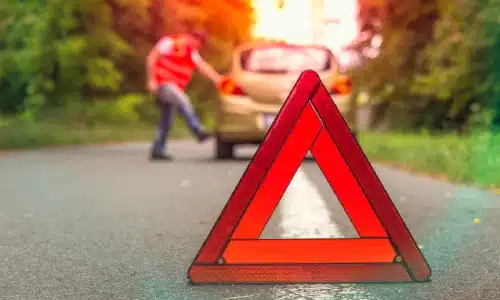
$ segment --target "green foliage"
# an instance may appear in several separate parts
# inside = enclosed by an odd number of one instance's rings
[[[151,0],[29,0],[23,1],[5,0],[0,3],[0,82],[0,115],[18,114],[25,121],[34,121],[39,114],[59,107],[83,123],[93,124],[104,120],[116,122],[134,122],[144,118],[149,120],[158,118],[154,106],[141,100],[148,97],[131,96],[145,91],[145,56],[161,35],[185,29],[184,25],[189,24],[206,27],[211,36],[210,46],[201,53],[221,71],[227,68],[233,47],[250,38],[250,28],[253,17],[247,0],[234,1],[228,6],[225,0],[205,1],[189,6],[178,2]],[[217,96],[211,84],[197,76],[189,91],[197,109],[202,112],[206,120],[210,119],[210,105],[203,101]]]
[[[36,121],[36,123],[28,122],[13,121],[7,125],[0,126],[0,149],[15,149],[50,146],[72,145],[98,143],[117,142],[135,140],[150,140],[154,134],[153,128],[141,124],[118,125],[108,125],[102,124],[91,128],[87,128],[78,126],[62,126],[58,123]],[[172,137],[179,137],[182,133],[179,132],[179,128],[173,128]]]
[[[498,16],[500,12],[500,0],[470,1],[421,0],[410,0],[406,1],[361,1],[360,20],[370,37],[353,46],[360,53],[369,45],[374,36],[378,34],[382,36],[382,43],[379,56],[374,59],[367,59],[367,63],[360,68],[352,72],[357,85],[368,91],[377,103],[378,119],[390,118],[393,127],[404,129],[427,128],[431,130],[449,130],[466,131],[478,126],[485,128],[500,108],[494,108],[492,104],[497,103],[500,79],[499,75],[500,31],[498,24]],[[374,26],[379,20],[383,26]]]
[[[487,91],[493,89],[492,82],[485,81],[486,64],[484,58],[488,56],[490,47],[485,35],[483,21],[480,17],[481,10],[485,8],[480,6],[478,2],[458,2],[454,5],[448,5],[443,1],[441,11],[441,17],[435,26],[433,39],[420,56],[420,61],[424,68],[422,72],[416,74],[413,80],[412,93],[435,100],[424,111],[429,114],[431,109],[441,108],[442,113],[434,115],[450,123],[451,128],[467,127],[472,120],[477,125],[486,125],[478,117],[486,118],[484,103]]]
[[[143,98],[138,95],[126,95],[120,97],[115,101],[104,101],[106,100],[96,101],[91,104],[84,105],[84,118],[89,126],[94,126],[99,123],[116,124],[125,124],[138,123],[141,119],[136,107],[143,102]]]
[[[210,35],[209,47],[202,49],[202,55],[222,73],[228,67],[233,47],[250,38],[252,16],[247,0],[234,1],[228,6],[225,0],[203,1],[191,6],[182,5],[178,2],[158,0],[2,0],[0,7],[0,147],[17,147],[113,140],[125,140],[136,137],[134,128],[141,128],[139,136],[147,131],[149,140],[152,134],[151,122],[157,123],[159,113],[150,95],[144,95],[145,81],[145,57],[161,35],[188,29],[183,25],[192,24],[205,27]],[[212,110],[217,93],[210,83],[197,74],[188,91],[193,99],[194,105],[204,121],[210,126]],[[175,127],[174,135],[186,129]]]
[[[48,106],[61,105],[70,101],[76,101],[97,94],[111,94],[117,92],[123,79],[122,73],[116,66],[124,54],[130,52],[132,48],[112,31],[112,13],[105,0],[73,1],[54,0],[50,1],[15,1],[9,0],[0,7],[0,14],[9,16],[0,29],[0,34],[5,42],[0,45],[0,61],[7,62],[0,64],[0,94],[5,95],[0,101],[0,111],[7,113],[16,112]]]
[[[500,29],[498,16],[500,15],[500,0],[478,0],[478,2],[482,8],[480,17],[483,21],[484,30],[487,43],[488,43],[488,53],[483,57],[486,69],[483,75],[483,81],[488,84],[490,88],[485,91],[485,96],[481,104],[492,114],[488,114],[491,118],[491,128],[495,133],[500,133]]]
[[[364,57],[364,64],[359,68],[351,71],[356,86],[368,92],[375,101],[376,115],[376,121],[382,121],[386,116],[390,116],[393,126],[400,128],[406,128],[411,127],[411,118],[409,118],[412,108],[419,105],[418,100],[409,92],[411,85],[411,78],[418,72],[420,67],[416,60],[417,55],[424,49],[431,35],[436,16],[437,7],[435,1],[419,0],[410,0],[406,1],[360,1],[361,6],[360,15],[361,28],[364,29],[364,36],[352,47]],[[376,58],[368,57],[362,53],[371,48],[375,37],[381,37],[382,42],[379,48],[379,54]]]

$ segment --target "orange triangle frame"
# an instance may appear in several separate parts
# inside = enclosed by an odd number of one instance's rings
[[[209,235],[189,269],[188,276],[192,283],[304,283],[397,282],[426,281],[430,278],[431,270],[413,238],[366,157],[351,133],[348,126],[316,73],[310,70],[303,72],[275,120],[264,141],[257,151]],[[264,228],[308,151],[312,154],[357,231],[360,239],[258,239]]]

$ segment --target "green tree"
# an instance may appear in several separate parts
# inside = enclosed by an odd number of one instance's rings
[[[359,18],[364,31],[364,39],[352,46],[360,53],[367,48],[376,35],[382,36],[383,40],[380,50],[380,55],[353,72],[359,83],[378,101],[377,110],[379,120],[390,115],[393,127],[411,129],[450,130],[465,131],[472,125],[484,125],[490,123],[492,116],[500,125],[500,113],[493,115],[497,111],[499,83],[499,30],[497,18],[499,11],[499,0],[463,1],[452,2],[443,0],[377,1],[362,0]]]
[[[40,0],[22,1],[7,0],[0,9],[0,13],[10,15],[2,25],[1,32],[3,43],[0,47],[0,60],[7,63],[0,64],[0,86],[2,94],[8,96],[2,98],[0,109],[9,112],[21,111],[30,108],[44,106],[63,105],[69,101],[84,99],[99,95],[117,93],[123,78],[121,71],[117,67],[117,63],[131,48],[111,28],[112,15],[109,6],[102,0],[90,0],[78,2],[58,0],[44,1]]]
[[[185,31],[197,26],[206,28],[210,36],[210,44],[201,53],[222,72],[227,68],[234,47],[250,38],[250,30],[253,18],[249,0],[221,0],[205,1],[171,0],[77,0],[73,1],[55,0],[0,0],[0,68],[0,114],[22,113],[27,117],[43,108],[60,107],[77,103],[87,103],[91,100],[117,99],[127,94],[145,93],[145,56],[160,37],[166,34]],[[215,90],[197,75],[188,92],[194,96],[195,105],[203,110],[207,108],[196,99],[216,97]]]
[[[457,1],[451,5],[445,1],[440,1],[440,19],[436,24],[432,41],[420,58],[425,70],[415,76],[413,92],[429,100],[424,112],[431,117],[427,119],[431,128],[465,130],[474,125],[479,125],[483,128],[491,123],[492,113],[498,98],[498,91],[500,87],[498,52],[500,31],[497,25],[497,17],[500,10],[500,1]]]
[[[484,119],[491,120],[490,124],[494,132],[500,133],[500,26],[498,26],[498,17],[500,14],[500,0],[478,0],[478,5],[480,5],[480,14],[483,21],[483,25],[487,48],[485,57],[477,57],[477,59],[481,59],[486,67],[484,69],[483,80],[487,85],[485,89],[485,96],[481,104],[485,111],[479,114],[484,115]]]
[[[413,75],[418,72],[421,67],[416,59],[419,54],[426,46],[432,33],[434,23],[437,18],[437,5],[435,0],[419,0],[397,1],[388,0],[378,1],[371,1],[365,0],[360,2],[359,22],[362,30],[360,38],[352,48],[364,55],[365,50],[371,47],[375,38],[382,38],[378,56],[367,60],[363,65],[351,72],[356,80],[356,85],[360,86],[370,94],[375,106],[375,122],[381,121],[389,115],[392,125],[399,128],[411,127],[411,121],[408,117],[413,108],[419,105],[418,100],[410,91]]]

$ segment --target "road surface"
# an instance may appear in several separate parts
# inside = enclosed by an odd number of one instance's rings
[[[470,188],[445,183],[376,165],[376,170],[431,266],[433,273],[431,282],[422,284],[277,285],[191,286],[186,277],[188,267],[209,232],[253,154],[254,148],[238,149],[239,160],[227,162],[212,161],[212,144],[200,145],[189,142],[176,142],[169,146],[179,161],[171,163],[149,163],[146,158],[148,146],[144,144],[57,149],[7,153],[0,156],[0,299],[162,299],[169,300],[192,299],[382,299],[500,299],[500,197]],[[352,237],[354,231],[314,162],[306,162],[299,171],[265,230],[266,237]]]

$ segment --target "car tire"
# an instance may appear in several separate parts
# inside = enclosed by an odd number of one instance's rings
[[[220,160],[227,159],[233,159],[234,157],[234,144],[223,141],[219,138],[216,139],[215,148],[215,153],[216,159]]]

